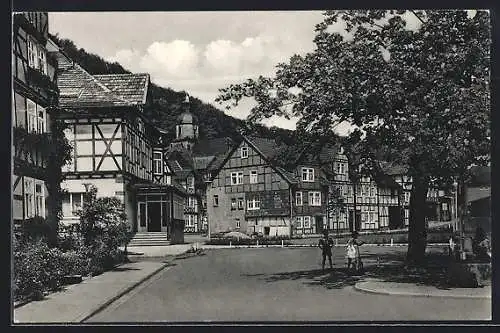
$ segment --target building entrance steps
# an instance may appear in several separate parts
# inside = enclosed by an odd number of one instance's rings
[[[170,241],[166,232],[137,232],[134,236],[129,243],[128,246],[129,247],[156,246],[161,246],[170,245]]]

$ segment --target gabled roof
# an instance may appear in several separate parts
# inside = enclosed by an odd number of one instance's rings
[[[276,168],[281,174],[289,183],[293,183],[294,184],[298,183],[297,177],[292,173],[291,173],[284,169],[280,167],[276,167]]]
[[[195,170],[206,170],[209,165],[215,158],[217,156],[201,156],[199,157],[194,157],[193,160],[193,166]]]
[[[389,162],[384,161],[380,161],[379,164],[383,173],[390,176],[401,175],[405,174],[408,172],[408,168],[405,166],[399,165]]]
[[[248,136],[246,140],[250,141],[255,148],[268,159],[271,160],[274,158],[285,149],[288,147],[283,143],[279,144],[275,140],[271,139],[253,136]]]
[[[136,74],[117,74],[95,75],[93,76],[118,96],[132,104],[146,104],[147,91],[149,83],[149,74],[145,73]]]
[[[91,75],[87,71],[77,64],[68,59],[65,55],[58,53],[58,75],[57,82],[60,92],[59,101],[60,107],[73,108],[98,107],[113,107],[141,105],[145,103],[149,78],[149,74],[121,74]]]

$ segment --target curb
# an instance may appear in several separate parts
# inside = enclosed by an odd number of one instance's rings
[[[76,318],[74,322],[82,323],[107,307],[112,303],[135,288],[149,279],[155,275],[166,267],[167,267],[168,263],[166,263],[143,278],[136,282],[130,286],[126,287],[119,291],[116,295],[109,299],[105,301],[90,311],[90,313],[82,315]]]
[[[306,248],[313,247],[315,248],[319,246],[316,244],[296,244],[286,245],[282,246],[278,244],[266,245],[231,245],[233,246],[227,245],[211,245],[205,244],[200,246],[200,248],[205,249],[229,249],[252,248],[269,248],[273,247],[278,248]],[[384,247],[405,247],[409,244],[392,244],[394,245],[386,244],[363,244],[363,246]],[[437,243],[432,244],[428,244],[427,247],[438,246],[447,246],[447,244]],[[334,247],[344,247],[346,244],[338,244]]]
[[[491,301],[491,296],[485,296],[463,295],[443,295],[427,293],[403,292],[392,291],[382,290],[377,290],[364,287],[361,286],[362,282],[354,284],[354,289],[360,292],[371,294],[385,295],[394,296],[401,296],[424,297],[429,297],[452,298],[460,298],[465,299],[463,298],[476,299],[490,299]]]

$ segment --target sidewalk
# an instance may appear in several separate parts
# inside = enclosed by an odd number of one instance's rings
[[[405,283],[387,282],[379,280],[368,280],[356,283],[355,288],[356,290],[369,293],[390,295],[403,296],[430,297],[468,298],[487,299],[491,299],[491,286],[485,286],[481,288],[461,288],[439,289],[435,287],[419,285],[412,283]]]
[[[87,279],[78,284],[67,286],[65,290],[51,294],[41,301],[34,301],[20,307],[14,309],[13,319],[14,324],[33,323],[77,323],[82,322],[153,275],[169,264],[166,263],[156,262],[136,262],[118,266],[113,270],[104,273],[98,276]]]
[[[158,246],[153,246],[127,247],[128,255],[129,258],[135,258],[139,259],[141,258],[158,257],[173,256],[185,253],[193,247],[193,244],[178,244],[174,245]],[[125,248],[121,247],[122,251]]]

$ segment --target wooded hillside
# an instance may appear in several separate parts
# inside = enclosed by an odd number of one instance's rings
[[[198,118],[200,125],[200,138],[215,138],[228,136],[232,138],[236,138],[240,130],[248,130],[250,125],[246,121],[229,116],[215,107],[200,100],[195,96],[191,96],[191,112]],[[151,87],[152,106],[147,112],[149,117],[159,126],[169,131],[174,135],[177,116],[182,112],[181,104],[184,99],[184,92],[179,92],[167,87],[160,87],[152,82]],[[86,52],[84,49],[77,47],[73,41],[52,35],[51,37],[64,51],[67,55],[91,74],[118,74],[131,73],[116,62],[110,63],[98,55]],[[274,127],[270,128],[259,125],[251,125],[252,134],[264,137],[281,139],[287,141],[293,132],[285,129]]]

